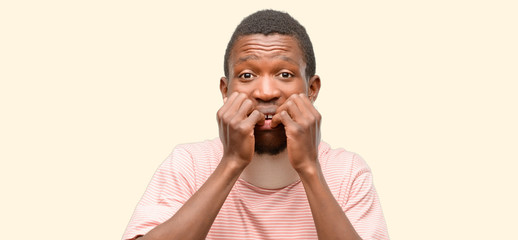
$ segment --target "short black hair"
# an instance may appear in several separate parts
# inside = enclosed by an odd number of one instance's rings
[[[298,41],[299,46],[303,53],[304,60],[306,64],[305,74],[308,79],[315,75],[316,66],[313,48],[311,41],[304,27],[295,19],[287,13],[274,10],[261,10],[250,15],[242,20],[240,24],[236,28],[227,46],[224,58],[224,69],[225,77],[229,78],[229,60],[230,54],[235,42],[241,37],[246,35],[259,34],[269,35],[272,34],[280,34],[294,37]]]

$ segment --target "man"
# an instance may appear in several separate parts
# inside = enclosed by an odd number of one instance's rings
[[[288,14],[271,10],[263,10],[255,13],[244,19],[236,29],[226,49],[224,65],[225,76],[219,82],[224,104],[217,113],[220,139],[178,146],[157,171],[136,210],[122,239],[318,239],[388,239],[386,226],[368,165],[357,155],[343,150],[334,150],[320,140],[320,115],[313,105],[320,90],[320,78],[315,73],[315,60],[311,42],[304,28]]]

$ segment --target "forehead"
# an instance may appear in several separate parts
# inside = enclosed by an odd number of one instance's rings
[[[235,43],[232,49],[231,54],[231,59],[236,60],[236,57],[241,57],[244,55],[254,55],[258,54],[265,55],[289,55],[297,61],[303,61],[303,55],[298,42],[296,38],[288,35],[274,34],[267,35],[261,34],[253,34],[239,37]]]

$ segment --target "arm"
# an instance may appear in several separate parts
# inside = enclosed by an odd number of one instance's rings
[[[254,138],[253,131],[256,124],[264,120],[264,115],[256,111],[252,111],[254,106],[251,100],[244,94],[233,93],[225,102],[223,106],[218,112],[218,120],[220,135],[224,148],[224,153],[220,163],[216,169],[198,191],[191,196],[187,202],[169,219],[156,227],[140,239],[142,240],[161,239],[204,239],[208,233],[218,213],[225,201],[233,186],[244,169],[252,159],[254,152]]]
[[[140,239],[144,240],[153,239],[204,239],[230,191],[242,170],[236,166],[231,166],[232,160],[224,158],[214,172],[201,187],[178,211],[175,215],[165,222],[156,227]]]
[[[324,178],[318,159],[318,146],[320,142],[320,128],[321,116],[309,100],[305,94],[293,94],[277,111],[277,113],[272,120],[272,127],[282,123],[286,130],[288,157],[292,165],[299,175],[304,186],[317,231],[319,239],[361,239],[342,209],[332,194]]]
[[[332,194],[323,176],[320,166],[318,164],[312,168],[299,172],[299,175],[303,184],[308,198],[319,239],[361,239],[342,209]]]

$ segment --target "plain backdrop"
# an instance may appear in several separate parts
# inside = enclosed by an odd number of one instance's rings
[[[323,116],[322,136],[328,143],[360,154],[370,165],[392,239],[517,239],[518,124],[518,9],[516,1],[294,1],[188,1],[49,1],[1,1],[0,6],[0,228],[3,239],[120,239],[134,209],[157,167],[177,144],[212,139],[218,136],[215,114],[222,102],[218,87],[223,71],[223,54],[231,34],[242,18],[260,9],[271,8],[288,12],[305,26],[313,42],[322,89],[315,104]]]

